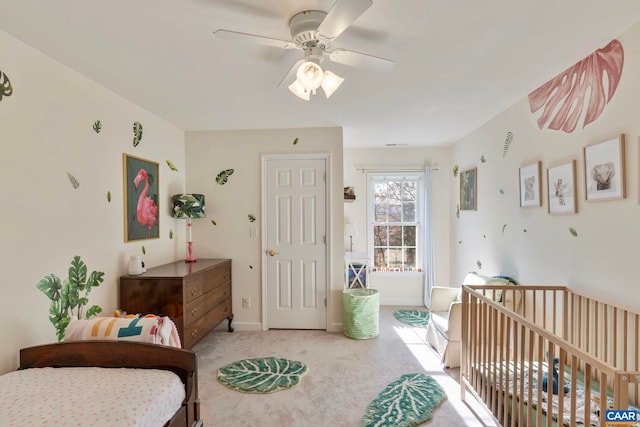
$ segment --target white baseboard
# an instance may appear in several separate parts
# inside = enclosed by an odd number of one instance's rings
[[[262,322],[238,322],[232,321],[231,326],[235,331],[262,331]],[[214,330],[221,330],[225,331],[228,330],[228,322],[225,320],[218,325]]]
[[[424,302],[422,300],[411,298],[380,298],[380,305],[395,306],[424,306]]]

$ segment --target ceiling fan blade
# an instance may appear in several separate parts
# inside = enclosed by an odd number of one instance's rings
[[[298,67],[305,61],[302,59],[300,60],[299,60],[292,66],[288,72],[281,80],[278,84],[277,87],[281,86],[283,82],[284,82],[291,79],[290,78],[296,74]]]
[[[329,58],[331,61],[358,68],[371,69],[375,71],[387,71],[395,65],[395,61],[370,55],[342,49],[335,49],[329,54]]]
[[[335,4],[331,8],[317,30],[323,36],[332,39],[336,38],[372,5],[372,0],[336,0]]]
[[[261,36],[228,30],[218,29],[212,33],[218,38],[228,40],[258,44],[275,47],[283,49],[296,49],[297,47],[293,42]]]

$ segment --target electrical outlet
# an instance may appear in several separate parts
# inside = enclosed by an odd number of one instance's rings
[[[248,297],[242,297],[242,308],[246,309],[250,308],[250,298]]]

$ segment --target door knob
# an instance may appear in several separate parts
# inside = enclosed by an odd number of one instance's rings
[[[274,256],[280,252],[273,250],[275,249],[269,249],[267,252],[268,255],[270,256]]]

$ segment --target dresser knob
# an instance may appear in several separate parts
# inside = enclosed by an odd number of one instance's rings
[[[198,330],[196,329],[192,332],[191,337],[194,338],[198,335]]]
[[[192,309],[191,314],[193,318],[196,314],[197,314],[198,310],[199,309],[196,308]]]
[[[194,288],[191,289],[191,294],[192,296],[197,294],[197,290]]]

